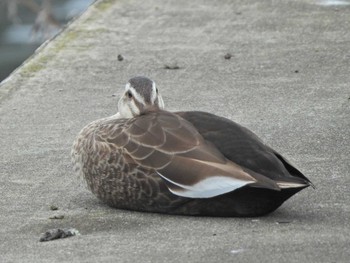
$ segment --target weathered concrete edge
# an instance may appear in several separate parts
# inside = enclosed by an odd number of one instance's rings
[[[34,53],[28,58],[6,78],[0,83],[0,102],[9,97],[14,92],[18,90],[26,80],[34,76],[47,66],[49,62],[57,56],[58,52],[62,51],[66,46],[67,42],[73,40],[79,36],[79,28],[82,22],[90,20],[106,11],[108,8],[117,3],[117,0],[96,0],[93,4],[88,7],[83,13],[76,17],[63,27],[61,31],[52,38],[46,41],[36,49]]]

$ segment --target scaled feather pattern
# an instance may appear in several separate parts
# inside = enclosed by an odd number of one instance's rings
[[[199,112],[181,112],[171,113],[153,105],[148,106],[144,103],[163,103],[154,82],[140,77],[131,80],[127,85],[125,96],[120,99],[119,106],[125,111],[139,112],[131,118],[124,118],[119,114],[92,122],[79,133],[72,150],[72,159],[76,172],[86,180],[89,188],[99,199],[113,207],[133,210],[176,214],[222,216],[260,216],[274,211],[287,199],[302,189],[312,184],[301,172],[294,167],[281,155],[266,145],[251,131],[227,119],[209,113]],[[137,85],[143,88],[137,89]]]

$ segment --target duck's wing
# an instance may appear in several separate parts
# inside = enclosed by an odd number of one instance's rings
[[[164,111],[157,111],[145,114],[129,120],[109,134],[107,138],[103,138],[110,144],[115,145],[122,154],[124,159],[129,163],[134,163],[146,169],[153,169],[164,179],[170,191],[177,195],[186,197],[199,198],[208,198],[230,192],[249,184],[257,184],[261,187],[278,190],[280,188],[272,181],[254,173],[251,174],[245,171],[239,166],[227,160],[215,146],[203,139],[203,138],[192,124],[177,115]]]
[[[302,173],[291,164],[280,154],[265,144],[252,132],[246,128],[228,119],[204,112],[194,111],[188,112],[177,112],[178,115],[187,120],[197,129],[204,139],[213,143],[226,158],[242,167],[244,169],[248,169],[273,180],[282,188],[304,188],[312,184]]]

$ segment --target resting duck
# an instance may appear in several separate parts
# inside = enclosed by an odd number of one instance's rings
[[[126,84],[125,89],[118,103],[118,113],[110,117],[94,121],[82,129],[74,143],[72,151],[72,160],[76,172],[86,180],[89,189],[102,201],[113,207],[132,210],[187,215],[225,216],[259,216],[272,212],[291,196],[312,184],[305,176],[277,152],[263,143],[254,133],[232,121],[209,113],[196,111],[172,113],[164,110],[164,102],[154,82],[146,77],[134,77]]]

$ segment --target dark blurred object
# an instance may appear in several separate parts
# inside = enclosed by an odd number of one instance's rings
[[[228,53],[226,54],[225,54],[224,58],[227,59],[227,60],[232,58],[232,54]]]
[[[53,229],[49,230],[43,234],[42,235],[39,240],[41,242],[49,241],[57,239],[65,238],[77,235],[79,235],[79,231],[73,228],[67,229],[61,229],[57,228],[59,229]]]
[[[75,16],[79,14],[89,6],[95,0],[0,0],[0,82],[5,78],[40,46],[43,42],[57,34],[62,26]]]

